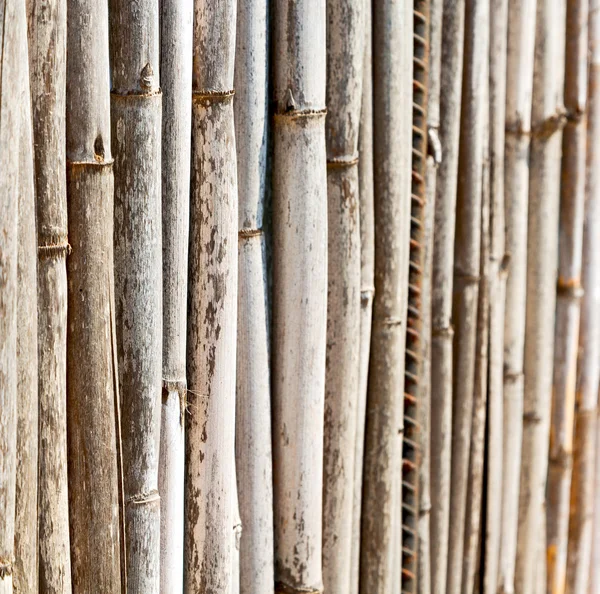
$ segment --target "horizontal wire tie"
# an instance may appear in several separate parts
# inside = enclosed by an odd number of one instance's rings
[[[253,229],[251,228],[243,228],[238,231],[238,237],[241,239],[256,237],[260,237],[263,236],[264,232],[262,228]]]
[[[448,327],[434,328],[432,330],[432,336],[437,336],[442,337],[453,338],[454,334],[454,330],[453,326],[446,326]]]
[[[110,93],[111,97],[124,99],[130,97],[145,98],[149,98],[157,96],[162,94],[162,88],[155,88],[144,91],[136,90],[131,90],[127,91],[125,90],[111,89]]]
[[[571,282],[567,282],[559,280],[557,284],[557,296],[570,300],[577,300],[584,296],[584,290],[579,281]]]
[[[349,155],[331,158],[327,160],[327,168],[348,168],[358,164],[359,160],[359,154],[355,154],[353,155]]]
[[[204,102],[208,104],[217,103],[225,103],[233,99],[235,94],[235,90],[220,91],[212,90],[202,91],[198,91],[194,90],[192,93],[192,100],[199,102]]]
[[[112,167],[114,163],[114,159],[105,160],[101,157],[97,156],[99,157],[93,160],[77,161],[73,161],[67,160],[66,164],[68,168],[79,168],[88,167],[88,166],[97,168]]]
[[[287,111],[283,112],[275,113],[274,116],[275,119],[280,118],[299,119],[306,118],[318,118],[325,117],[327,113],[327,109],[324,108],[320,110],[308,109],[291,109]]]
[[[275,594],[324,594],[322,589],[309,588],[301,587],[293,587],[278,581],[275,585]]]
[[[41,260],[47,259],[56,258],[69,255],[72,250],[70,244],[66,240],[63,242],[54,244],[50,244],[42,245],[38,246],[38,258]]]
[[[141,493],[130,496],[126,498],[126,504],[141,505],[148,503],[159,502],[160,498],[158,490],[155,489],[145,493]]]

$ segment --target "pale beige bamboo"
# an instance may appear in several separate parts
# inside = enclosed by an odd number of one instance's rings
[[[552,386],[552,371],[558,239],[557,235],[560,182],[560,164],[563,115],[564,48],[565,44],[565,0],[538,0],[536,24],[536,44],[531,128],[532,132],[528,221],[527,293],[524,368],[523,439],[521,463],[517,552],[516,559],[515,591],[524,594],[535,592],[535,572],[537,549],[542,528],[546,521],[541,512],[544,505],[547,470]]]
[[[529,158],[536,10],[536,0],[509,0],[508,11],[506,114],[504,189],[505,203],[506,251],[510,256],[510,266],[507,277],[505,311],[511,313],[504,318],[503,415],[502,524],[499,569],[499,587],[502,594],[513,594],[517,543],[520,467],[523,424],[523,371],[526,295],[527,255],[527,223],[529,180]]]

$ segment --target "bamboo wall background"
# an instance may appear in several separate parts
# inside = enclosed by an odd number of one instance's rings
[[[0,594],[600,594],[600,117],[600,0],[62,0],[0,0]]]

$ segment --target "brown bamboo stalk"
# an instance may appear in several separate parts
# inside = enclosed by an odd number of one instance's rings
[[[596,594],[600,589],[600,530],[597,529],[600,525],[600,439],[599,434],[600,423],[597,415],[596,420],[596,453],[593,486],[594,495],[593,498],[593,531],[590,570],[590,578],[589,594]]]
[[[119,388],[122,399],[123,484],[127,591],[133,594],[157,594],[159,589],[160,541],[160,500],[158,492],[158,469],[162,347],[161,164],[161,95],[159,81],[159,13],[157,0],[130,3],[126,0],[110,0],[111,94],[111,129],[114,164],[115,205],[114,212],[114,242],[115,286]]]
[[[112,333],[113,239],[113,180],[110,126],[110,91],[106,74],[109,68],[108,7],[104,1],[68,0],[69,13],[67,77],[67,181],[69,234],[72,251],[67,263],[68,293],[67,370],[70,532],[73,588],[77,591],[100,591],[113,594],[121,593],[121,574],[117,453]],[[104,568],[99,574],[98,563]]]
[[[404,41],[412,37],[413,27],[412,5],[404,3],[399,7],[387,0],[373,5],[373,39],[374,193],[375,225],[378,231],[375,237],[375,293],[373,313],[363,480],[363,505],[362,509],[360,590],[377,594],[387,594],[400,588],[401,550],[401,470],[399,462],[402,450],[404,366],[410,224],[410,189],[412,101],[411,85],[412,75],[412,46]]]
[[[233,88],[236,19],[236,3],[232,0],[219,4],[218,9],[203,0],[196,0],[194,6],[194,50],[192,80],[192,177],[191,186],[187,365],[190,411],[187,417],[184,588],[192,593],[228,592],[232,587],[233,557],[233,500],[236,487],[234,463],[235,411],[235,373],[238,285],[237,255],[238,217],[236,150],[233,120]]]
[[[590,0],[589,5],[589,31],[588,38],[589,60],[589,75],[587,93],[587,133],[585,175],[585,196],[582,252],[582,285],[585,292],[582,298],[579,337],[579,352],[574,435],[573,469],[570,499],[569,537],[567,560],[567,591],[574,593],[587,593],[590,579],[589,569],[592,556],[594,483],[598,395],[600,372],[600,204],[600,160],[593,141],[600,131],[600,3],[596,0]]]
[[[556,305],[554,368],[548,480],[547,532],[548,562],[548,588],[552,591],[564,592],[566,587],[571,482],[573,458],[573,438],[579,341],[580,304],[582,293],[581,277],[585,195],[587,68],[588,41],[587,36],[588,12],[588,0],[568,2],[564,86],[567,123],[563,133],[559,227],[558,279]]]
[[[517,543],[520,467],[523,425],[523,369],[525,326],[527,259],[527,222],[529,179],[529,155],[531,124],[531,98],[533,82],[536,0],[509,0],[508,16],[505,156],[504,192],[505,200],[506,251],[510,256],[510,267],[506,281],[506,294],[505,311],[510,313],[504,319],[503,416],[502,520],[499,571],[499,588],[503,594],[513,594]]]
[[[451,449],[452,427],[452,348],[454,331],[451,323],[453,279],[456,199],[463,60],[465,0],[454,1],[444,0],[442,36],[440,91],[440,141],[443,148],[443,158],[438,169],[436,184],[436,199],[432,285],[431,394],[431,501],[432,505],[430,534],[431,540],[431,586],[433,592],[446,592],[450,512]]]
[[[535,591],[535,562],[541,530],[547,519],[540,514],[545,501],[546,478],[548,466],[547,450],[549,443],[555,303],[556,299],[557,237],[560,179],[560,164],[563,116],[564,46],[565,4],[563,0],[539,0],[537,10],[536,50],[533,82],[532,131],[528,220],[527,297],[524,368],[523,438],[520,481],[518,541],[516,563],[515,590],[520,593],[529,594]]]
[[[21,106],[19,144],[18,254],[17,284],[17,384],[18,388],[17,423],[17,457],[14,566],[13,579],[15,592],[22,594],[38,594],[38,532],[37,528],[38,472],[38,382],[37,275],[37,249],[31,101],[27,52],[26,21],[25,4],[17,3],[21,31],[20,42],[22,46],[18,54],[24,58],[19,65],[21,83],[19,89],[20,94],[17,104]]]
[[[67,457],[66,335],[67,327],[67,292],[66,259],[68,250],[65,152],[66,76],[66,0],[54,0],[44,4],[28,0],[29,54],[34,131],[38,244],[38,320],[39,388],[39,558],[40,592],[71,593],[71,575],[68,515]]]

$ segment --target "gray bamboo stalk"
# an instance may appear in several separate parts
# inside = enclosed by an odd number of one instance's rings
[[[67,298],[66,256],[69,249],[67,234],[66,168],[65,145],[66,123],[66,0],[53,0],[43,4],[29,0],[28,5],[31,86],[35,156],[38,253],[39,448],[39,592],[71,593],[71,573],[69,535],[67,468],[66,356]]]
[[[410,213],[412,110],[412,45],[405,42],[413,36],[413,16],[411,3],[396,4],[387,0],[373,5],[373,115],[374,203],[375,225],[378,231],[375,237],[375,293],[373,312],[363,479],[363,503],[362,508],[360,590],[376,594],[388,594],[400,588],[401,552],[401,458],[402,452],[404,367],[410,227]]]
[[[69,25],[67,39],[67,123],[66,142],[69,236],[72,250],[67,263],[68,292],[67,371],[70,534],[73,588],[77,591],[89,592],[95,590],[113,594],[121,593],[121,573],[119,514],[119,494],[115,407],[116,400],[112,335],[113,237],[113,162],[111,154],[109,66],[108,5],[100,0],[68,0]]]
[[[275,579],[277,592],[320,592],[322,588],[322,510],[323,434],[327,299],[327,195],[325,131],[326,45],[326,5],[308,0],[292,3],[275,3],[273,17],[273,47],[278,60],[274,62],[273,185],[273,446],[275,549]]]
[[[121,416],[123,463],[123,485],[127,591],[133,594],[157,594],[159,589],[160,543],[160,500],[158,492],[158,470],[162,348],[161,135],[162,97],[159,82],[159,6],[157,0],[132,3],[126,0],[110,0],[111,97],[112,145],[114,157],[114,185],[115,189],[114,234],[115,288],[119,390],[121,397]]]
[[[364,14],[365,0],[327,0],[327,107],[326,130],[328,212],[328,286],[324,432],[323,507],[323,583],[325,592],[348,592],[350,588],[352,549],[352,527],[357,411],[359,395],[360,353],[361,271],[359,213],[358,142],[362,92],[362,71],[365,49]]]
[[[490,100],[489,104],[490,196],[489,302],[489,347],[487,449],[487,482],[484,487],[486,500],[484,573],[483,578],[484,592],[497,592],[498,588],[502,511],[503,459],[503,402],[504,324],[507,267],[508,259],[505,255],[504,166],[507,65],[508,0],[490,0],[490,47],[489,86]]]
[[[360,552],[360,535],[362,496],[364,443],[372,315],[374,287],[374,217],[373,194],[373,93],[372,66],[372,29],[371,0],[365,0],[364,13],[364,30],[365,36],[364,57],[362,67],[362,95],[358,145],[359,161],[358,165],[359,187],[359,211],[361,274],[360,339],[359,368],[355,450],[352,541],[350,594],[359,594]]]
[[[503,409],[503,451],[502,516],[499,570],[499,587],[502,594],[513,594],[517,543],[520,467],[523,424],[523,369],[525,326],[527,259],[527,222],[529,179],[529,155],[531,124],[531,103],[533,80],[536,8],[536,0],[509,0],[506,79],[505,165],[504,176],[506,251],[510,256],[510,268],[506,281],[506,294],[505,311],[511,313],[504,318]]]
[[[160,5],[161,15],[161,88],[163,93],[162,114],[162,214],[163,296],[163,335],[161,432],[158,486],[161,499],[161,562],[160,581],[161,594],[181,593],[183,588],[185,442],[184,437],[186,402],[186,347],[190,182],[191,136],[191,110],[193,35],[193,0],[162,0]]]
[[[238,286],[238,203],[233,101],[236,13],[236,0],[229,0],[214,6],[202,0],[196,0],[194,6],[194,49],[192,79],[192,163],[191,182],[187,368],[189,391],[189,413],[187,417],[184,587],[186,591],[204,593],[229,592],[232,587],[233,557],[233,500],[236,488],[234,459],[236,376],[235,372]]]
[[[443,150],[443,159],[437,169],[432,284],[431,388],[431,471],[430,482],[432,508],[430,524],[431,556],[431,592],[446,592],[450,512],[451,450],[452,428],[452,350],[454,329],[451,324],[452,312],[456,195],[458,163],[463,60],[465,0],[444,0],[442,34],[440,89],[440,116],[439,137]]]
[[[567,3],[566,26],[565,85],[564,89],[567,123],[563,133],[559,227],[558,281],[556,292],[556,311],[554,343],[554,366],[548,478],[547,532],[548,562],[548,590],[565,592],[567,577],[567,560],[573,455],[573,438],[579,344],[580,305],[582,295],[581,274],[585,200],[587,71],[588,35],[588,0],[578,0]]]
[[[588,138],[586,159],[585,214],[583,233],[582,285],[585,292],[582,299],[579,338],[580,357],[578,367],[574,438],[574,458],[570,502],[569,537],[567,561],[567,592],[587,594],[590,577],[589,569],[592,557],[594,482],[596,447],[597,413],[600,372],[600,156],[591,141],[600,133],[600,1],[590,0],[589,5],[589,62],[587,132]]]
[[[238,226],[238,301],[236,415],[236,462],[239,511],[243,528],[239,545],[240,594],[272,594],[274,585],[273,496],[270,383],[266,251],[264,228],[265,200],[267,184],[267,101],[268,69],[267,0],[239,0],[237,11],[236,58],[234,77],[236,92],[234,106],[237,155],[237,176],[239,203]]]
[[[450,521],[449,528],[447,594],[457,594],[461,591],[470,453],[472,430],[478,308],[480,274],[482,178],[484,151],[484,123],[488,112],[487,95],[481,91],[487,83],[488,44],[489,36],[489,0],[465,0],[465,40],[459,151],[454,259],[453,304],[452,314],[456,329],[453,354],[453,386]]]
[[[565,0],[538,0],[535,61],[533,82],[532,131],[528,220],[527,294],[524,367],[523,439],[521,463],[518,530],[515,584],[515,591],[524,594],[531,594],[535,588],[534,567],[541,530],[547,519],[540,514],[544,505],[548,461],[554,334],[558,247],[558,221],[562,127],[564,119],[563,96],[565,29]]]
[[[18,55],[22,57],[19,67],[21,77],[20,94],[17,105],[21,105],[19,143],[19,190],[18,213],[17,328],[17,455],[14,568],[13,574],[14,590],[20,594],[38,594],[38,531],[37,527],[38,473],[38,385],[37,300],[37,250],[31,101],[27,52],[26,11],[24,3],[17,3],[21,47]]]
[[[19,65],[28,58],[23,52],[26,45],[19,41],[25,36],[25,23],[19,17],[18,1],[2,0],[0,4],[0,21],[2,25],[0,36],[0,171],[0,255],[0,349],[0,451],[0,517],[0,594],[13,594],[13,574],[15,567],[15,522],[17,455],[18,405],[18,359],[17,352],[18,330],[18,235],[15,231],[18,224],[19,182],[19,146],[21,106]]]

